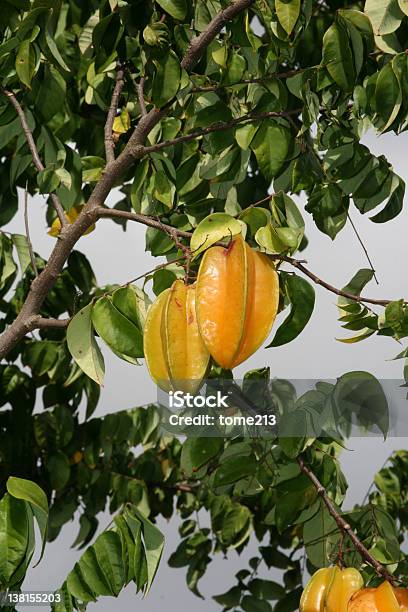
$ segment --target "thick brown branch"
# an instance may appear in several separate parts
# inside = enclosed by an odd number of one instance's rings
[[[84,210],[75,223],[63,229],[44,269],[32,282],[28,295],[20,312],[15,320],[3,333],[0,338],[0,360],[6,356],[22,339],[27,333],[37,328],[42,319],[38,314],[44,301],[58,278],[68,257],[76,243],[96,220],[96,215],[93,209]]]
[[[248,8],[253,4],[254,0],[237,0],[224,10],[217,14],[204,31],[197,37],[193,39],[181,63],[182,68],[189,72],[192,70],[192,69],[200,59],[204,51],[210,43],[221,31],[224,26],[237,15]]]
[[[13,106],[17,113],[22,128],[36,168],[41,173],[45,168],[40,157],[32,132],[28,124],[26,116],[22,107],[15,96],[10,90],[2,89],[3,92]],[[62,227],[67,226],[67,220],[62,206],[57,195],[55,194],[50,194],[50,198],[59,219]]]
[[[17,345],[27,332],[35,329],[41,307],[46,297],[59,276],[68,257],[75,244],[86,231],[97,219],[97,209],[102,207],[113,186],[135,161],[146,154],[144,143],[151,130],[157,125],[167,112],[169,107],[162,109],[153,109],[144,116],[140,120],[123,152],[117,158],[108,163],[100,180],[96,185],[84,209],[73,224],[63,228],[56,245],[43,271],[33,282],[26,300],[18,316],[2,335],[0,339],[0,359],[6,356],[11,349]],[[212,20],[205,31],[200,34],[198,42],[192,41],[183,61],[183,67],[188,70],[192,67],[208,45],[216,36],[222,28],[226,18],[232,18],[251,4],[252,0],[239,0],[226,9],[221,18]],[[62,226],[66,224],[64,213],[61,222]]]
[[[301,471],[309,478],[325,505],[330,515],[332,516],[340,530],[350,538],[355,548],[366,562],[374,568],[377,574],[394,584],[394,579],[384,566],[375,559],[360,540],[351,527],[339,513],[329,496],[325,488],[311,469],[306,464],[303,458],[299,457],[297,460]]]
[[[113,125],[118,109],[120,96],[124,85],[124,70],[118,65],[116,75],[116,81],[106,122],[104,131],[105,139],[105,145],[106,159],[107,163],[114,161],[115,157],[114,151],[115,149],[115,144],[113,138]]]

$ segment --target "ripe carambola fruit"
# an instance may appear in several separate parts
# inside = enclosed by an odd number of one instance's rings
[[[402,588],[393,588],[389,582],[385,581],[378,588],[364,588],[354,595],[349,605],[348,612],[408,612],[408,589]]]
[[[198,323],[203,340],[212,357],[224,370],[233,368],[248,358],[260,347],[269,334],[277,313],[279,302],[279,282],[278,275],[272,262],[267,256],[252,249],[241,236],[232,240],[228,248],[216,246],[207,250],[203,257],[198,273],[196,305]]]
[[[208,368],[210,356],[200,336],[196,316],[196,284],[187,286],[180,280],[176,280],[170,288],[162,292],[148,310],[144,331],[144,349],[147,365],[152,378],[164,391],[177,390],[193,393],[199,388]]]
[[[303,592],[299,608],[300,612],[347,612],[348,608],[349,602],[353,595],[363,587],[363,579],[360,573],[356,569],[352,568],[341,569],[337,567],[319,569],[312,577]]]

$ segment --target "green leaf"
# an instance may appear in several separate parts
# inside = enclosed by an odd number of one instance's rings
[[[255,238],[257,232],[261,227],[265,227],[271,219],[271,215],[269,211],[263,208],[252,207],[254,208],[245,209],[238,218],[246,224],[250,237]]]
[[[48,373],[54,366],[58,358],[58,347],[56,343],[49,341],[34,341],[27,344],[24,349],[23,356],[23,363],[32,369],[33,373],[38,376],[42,376]]]
[[[241,234],[243,226],[239,221],[227,214],[223,213],[213,213],[200,222],[193,234],[190,243],[190,245],[194,258],[218,241]]]
[[[157,3],[161,8],[175,19],[179,21],[183,21],[186,17],[187,11],[187,5],[186,0],[157,0]]]
[[[103,170],[105,166],[105,159],[95,156],[86,156],[81,159],[82,169],[82,177],[84,182],[97,182],[101,178]]]
[[[265,599],[270,600],[277,600],[284,596],[285,590],[283,586],[275,582],[269,580],[254,578],[249,582],[248,587],[252,594],[256,597],[263,600]]]
[[[57,62],[61,68],[67,72],[71,72],[69,68],[65,62],[59,50],[52,34],[49,32],[48,27],[45,27],[45,40],[48,48],[50,52],[53,57]]]
[[[403,13],[401,11],[397,0],[366,0],[365,7],[365,12],[368,16],[373,26],[374,34],[379,36],[391,33],[398,29],[403,17]]]
[[[372,374],[363,371],[359,372],[350,372],[340,377],[337,382],[333,396],[339,415],[350,421],[353,416],[359,425],[372,431],[373,426],[377,426],[383,434],[385,439],[389,426],[389,416],[388,401],[381,384]]]
[[[339,530],[335,521],[328,512],[326,506],[321,503],[319,511],[309,520],[304,523],[303,530],[303,537],[305,544],[306,551],[309,561],[317,568],[326,567],[330,565],[338,550],[342,535]]]
[[[151,521],[135,508],[133,508],[131,512],[142,524],[142,528],[147,566],[147,580],[145,592],[145,596],[147,595],[157,572],[162,555],[164,546],[164,537],[160,530]]]
[[[93,305],[91,303],[76,314],[69,324],[67,331],[67,338],[68,348],[71,354],[78,365],[90,378],[100,385],[102,385],[105,371],[104,360],[101,352],[94,337],[92,321],[92,311]]]
[[[271,182],[273,178],[277,176],[287,158],[291,139],[291,135],[289,130],[281,126],[271,122],[265,121],[258,130],[250,145],[256,157],[260,170],[267,181]]]
[[[374,275],[374,271],[370,269],[360,269],[353,277],[350,281],[346,286],[342,288],[342,291],[356,296],[360,296],[362,291],[367,284],[373,279]],[[353,303],[353,301],[347,298],[341,296],[338,298],[337,305],[342,313],[343,306]]]
[[[215,486],[223,486],[237,482],[237,481],[252,475],[256,472],[257,464],[251,457],[247,457],[243,462],[241,457],[232,457],[222,462],[215,472],[214,483]]]
[[[322,62],[335,82],[345,91],[352,91],[355,80],[355,70],[352,50],[351,50],[347,34],[343,26],[339,23],[334,23],[326,32],[323,39],[323,51]]]
[[[70,466],[68,458],[63,451],[59,450],[57,452],[51,455],[48,459],[46,467],[49,474],[49,480],[52,488],[58,491],[64,488],[67,484],[69,480],[71,472]]]
[[[143,338],[141,329],[125,316],[120,311],[114,304],[112,297],[108,296],[99,299],[94,305],[92,311],[92,322],[94,327],[98,334],[114,352],[124,359],[134,363],[136,359],[144,357],[143,348]]]
[[[212,459],[220,452],[223,447],[223,441],[221,438],[202,437],[198,438],[188,438],[183,444],[180,462],[181,469],[189,476],[191,476]]]
[[[48,503],[47,498],[43,490],[35,483],[29,480],[15,477],[9,477],[6,484],[9,494],[18,499],[24,500],[28,502],[39,509],[44,515],[48,515]]]
[[[41,194],[48,194],[53,192],[59,187],[61,183],[61,179],[57,173],[55,168],[47,168],[37,174],[37,183]]]
[[[399,8],[403,11],[405,15],[408,15],[408,0],[399,0]]]
[[[244,612],[272,612],[272,609],[270,605],[267,601],[259,599],[251,595],[245,595],[241,602],[241,606]]]
[[[290,35],[294,28],[299,17],[301,4],[300,0],[275,0],[275,7],[278,19],[281,25],[287,34]]]
[[[98,595],[106,595],[117,596],[124,585],[124,573],[121,542],[119,536],[111,530],[103,533],[98,537],[93,546],[88,549],[82,556],[68,576],[66,582],[69,593],[74,597],[85,602],[96,601]]]
[[[311,506],[317,497],[317,492],[307,477],[302,474],[294,478],[291,478],[277,485],[277,500],[275,516],[276,524],[278,530],[281,534],[289,525],[293,524],[294,520],[298,517],[302,510]]]
[[[156,68],[156,73],[153,80],[152,97],[153,102],[157,108],[162,108],[175,97],[180,87],[181,73],[180,63],[178,58],[172,50],[155,62]]]
[[[380,70],[376,83],[375,96],[375,102],[378,112],[384,123],[384,125],[380,131],[385,132],[392,124],[396,118],[400,110],[402,102],[402,91],[399,77],[394,70],[394,61],[391,61]]]
[[[318,228],[329,236],[333,240],[346,224],[348,215],[349,199],[336,184],[330,183],[327,185],[317,185],[310,195],[306,209],[307,211],[312,213],[313,218]]]
[[[230,589],[226,592],[219,595],[213,596],[213,598],[217,603],[225,608],[231,608],[239,605],[241,598],[242,592],[240,586],[235,586]]]
[[[69,273],[78,288],[84,293],[89,293],[96,285],[96,278],[89,262],[85,255],[78,251],[72,251],[68,259],[68,267]]]
[[[398,177],[398,186],[393,192],[386,205],[379,213],[370,218],[370,220],[376,223],[383,223],[389,221],[393,219],[402,211],[403,207],[405,191],[405,184],[403,180]]]
[[[30,252],[28,242],[26,236],[21,234],[12,234],[11,237],[13,243],[16,248],[21,270],[21,274],[24,275],[27,269],[31,264]]]
[[[30,518],[27,509],[27,505],[24,501],[17,499],[7,493],[0,501],[0,548],[1,552],[0,561],[0,585],[5,588],[14,586],[13,576],[18,569],[25,561],[28,546],[29,534],[29,522]]]
[[[283,273],[284,286],[288,296],[291,306],[291,310],[288,316],[278,329],[272,342],[268,347],[277,347],[292,341],[301,333],[308,322],[313,312],[315,300],[315,293],[313,287],[304,279],[293,274]]]
[[[125,317],[142,331],[143,331],[144,326],[150,301],[146,293],[134,285],[126,285],[128,286],[117,289],[112,295],[112,303]]]
[[[17,52],[15,66],[18,78],[25,85],[29,88],[31,88],[31,82],[35,72],[36,64],[36,54],[33,46],[29,40],[25,40],[20,45]]]

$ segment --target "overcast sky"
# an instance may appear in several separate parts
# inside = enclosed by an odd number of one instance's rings
[[[368,370],[379,378],[401,378],[403,363],[391,360],[401,349],[394,340],[375,337],[356,345],[343,345],[334,339],[346,335],[337,322],[336,296],[316,286],[316,308],[310,323],[301,336],[289,345],[273,349],[262,349],[236,370],[237,377],[249,369],[269,365],[273,376],[292,379],[312,378],[316,379],[335,378],[350,370]],[[117,603],[107,597],[88,609],[102,611],[112,610],[112,605],[124,612],[135,610],[156,612],[164,602],[169,612],[190,609],[210,611],[220,609],[208,596],[226,591],[234,582],[234,573],[245,565],[247,559],[256,552],[256,546],[251,544],[249,552],[239,558],[233,551],[226,561],[219,557],[211,564],[207,575],[202,581],[202,590],[208,597],[204,602],[190,594],[184,584],[185,570],[170,569],[164,561],[148,599],[135,602],[132,585],[122,594]],[[90,259],[99,283],[123,283],[153,268],[159,262],[144,251],[145,227],[130,223],[125,234],[117,224],[104,220],[99,223],[96,231],[80,241],[77,247]],[[370,283],[365,293],[373,297],[397,299],[408,295],[407,254],[408,216],[406,207],[396,219],[383,225],[376,225],[352,207],[351,215],[367,247],[375,266],[380,284]],[[305,214],[309,246],[302,255],[313,272],[335,286],[343,287],[359,268],[367,267],[365,256],[350,227],[344,229],[334,242],[316,229],[310,217]],[[124,363],[105,350],[107,371],[105,384],[96,416],[145,404],[156,400],[156,391],[144,365],[138,368]],[[350,451],[343,451],[342,465],[351,484],[346,502],[349,506],[363,498],[373,476],[393,449],[406,447],[406,439],[397,438],[385,441],[354,439],[349,442]],[[78,552],[70,549],[78,528],[76,522],[67,526],[56,542],[48,546],[42,563],[30,572],[25,589],[52,590],[59,586],[79,556]],[[408,182],[407,156],[408,137],[406,133],[398,137],[391,135],[377,136],[370,134],[364,139],[374,154],[384,154],[401,176]],[[46,258],[55,241],[46,234],[44,200],[35,197],[30,203],[30,225],[34,249]],[[166,533],[165,560],[175,548],[178,541],[176,518],[168,524],[160,520],[160,526]],[[25,233],[21,211],[6,229],[12,232]],[[110,519],[106,516],[101,518],[101,525],[107,525]]]

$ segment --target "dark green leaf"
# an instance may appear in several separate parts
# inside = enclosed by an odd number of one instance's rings
[[[292,341],[301,333],[308,322],[313,312],[315,300],[315,293],[313,287],[303,278],[285,273],[284,280],[285,287],[291,306],[291,312],[282,324],[278,329],[272,342],[268,347],[277,347]]]

